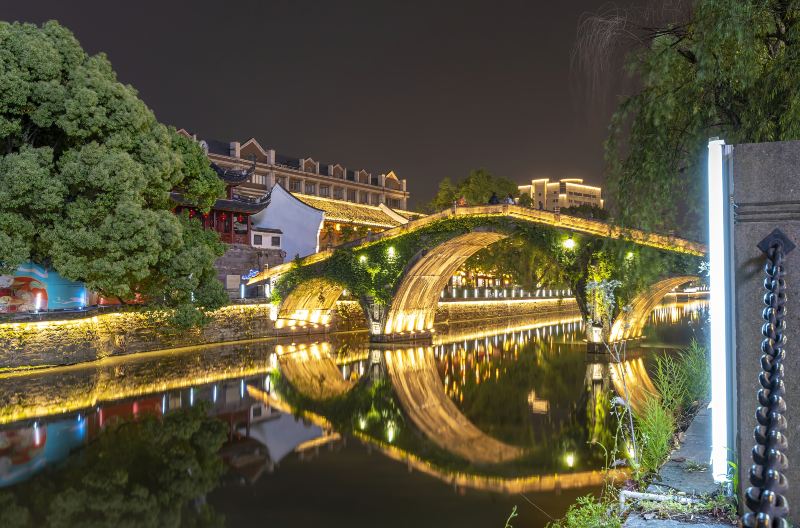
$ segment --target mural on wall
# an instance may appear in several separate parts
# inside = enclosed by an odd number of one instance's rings
[[[87,294],[85,286],[81,283],[65,279],[56,272],[32,263],[28,263],[19,267],[13,275],[0,275],[0,313],[10,313],[73,309],[80,309],[85,307],[87,303]]]

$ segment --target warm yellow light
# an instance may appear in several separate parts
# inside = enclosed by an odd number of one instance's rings
[[[359,258],[359,262],[363,264],[366,263],[367,259],[367,256],[365,255],[361,255]]]
[[[570,468],[574,467],[575,460],[575,456],[574,453],[567,453],[565,456],[565,461],[566,465]]]
[[[575,240],[571,237],[569,237],[563,241],[563,247],[566,249],[571,250],[575,248],[576,244]]]

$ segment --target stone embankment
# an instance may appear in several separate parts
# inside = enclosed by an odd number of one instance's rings
[[[137,311],[108,312],[80,317],[54,319],[55,314],[47,314],[48,319],[0,323],[0,370],[15,370],[74,364],[115,356],[217,343],[242,342],[275,337],[276,306],[265,303],[251,303],[226,306],[210,314],[211,321],[203,328],[177,330],[167,325],[168,313]],[[500,300],[442,303],[437,312],[436,325],[450,330],[483,328],[489,330],[523,320],[537,321],[556,321],[560,318],[577,319],[579,315],[573,299],[531,299],[527,300]],[[340,301],[337,306],[332,325],[328,327],[298,329],[297,334],[364,331],[367,327],[363,312],[356,301]]]

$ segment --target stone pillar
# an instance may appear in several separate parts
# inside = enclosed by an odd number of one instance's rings
[[[756,395],[759,388],[761,330],[763,309],[765,256],[756,245],[777,227],[794,243],[800,245],[800,141],[734,145],[732,157],[734,226],[733,231],[735,294],[735,378],[737,442],[736,450],[741,494],[749,485],[749,469],[753,462],[751,452],[755,443],[752,433],[756,425],[754,414],[758,404]],[[789,467],[786,473],[789,483],[788,500],[793,520],[800,519],[800,294],[800,250],[796,249],[785,258],[787,294],[785,379],[788,429],[788,453]]]

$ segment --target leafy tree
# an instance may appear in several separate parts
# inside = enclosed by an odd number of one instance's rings
[[[584,218],[600,220],[608,220],[609,216],[609,211],[594,205],[583,204],[578,206],[568,207],[560,209],[560,213],[565,215],[576,216]]]
[[[437,212],[451,207],[453,203],[463,197],[469,205],[481,205],[487,203],[493,192],[497,194],[501,200],[510,194],[515,197],[519,195],[517,184],[507,178],[494,176],[484,169],[478,169],[471,172],[467,177],[455,184],[448,178],[444,178],[440,183],[438,193],[426,208],[431,212]]]
[[[798,68],[800,53],[800,3],[792,0],[696,0],[689,10],[673,9],[670,21],[657,24],[618,14],[594,17],[582,30],[579,49],[586,50],[584,62],[603,66],[603,58],[632,36],[636,47],[628,54],[630,68],[639,86],[636,92],[622,101],[611,122],[611,135],[606,145],[609,167],[609,190],[615,201],[618,220],[627,225],[653,229],[681,229],[689,235],[698,232],[697,212],[702,208],[706,145],[709,137],[718,136],[731,143],[791,140],[800,138],[800,72]]]
[[[203,210],[207,210],[224,189],[198,145],[158,122],[132,87],[119,83],[105,55],[88,56],[70,31],[53,21],[41,26],[4,22],[0,24],[0,199],[0,272],[10,272],[28,259],[52,267],[67,279],[85,282],[89,289],[126,300],[141,294],[173,306],[189,303],[193,291],[199,305],[213,308],[223,302],[222,288],[213,271],[213,262],[223,251],[215,236],[201,231],[197,223],[173,215],[169,192],[178,189]]]

